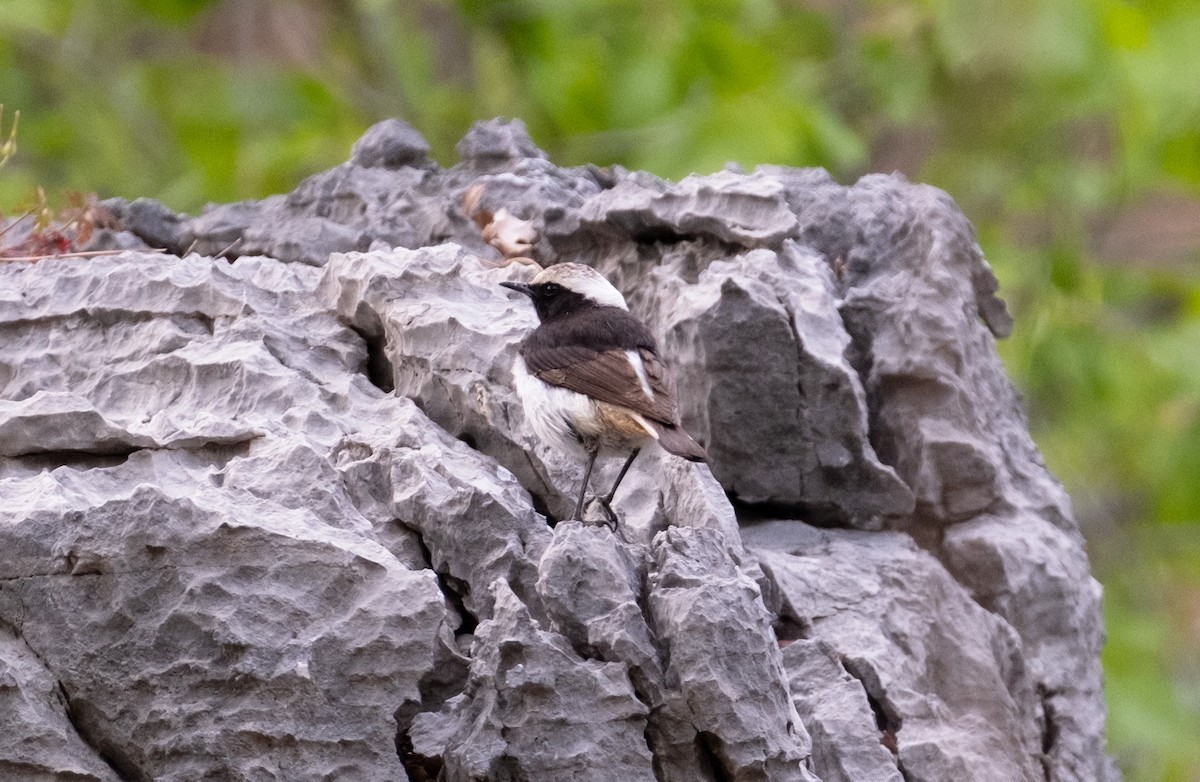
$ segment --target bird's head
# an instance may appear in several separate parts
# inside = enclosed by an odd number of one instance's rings
[[[521,292],[531,298],[542,323],[573,312],[592,307],[612,307],[629,310],[621,293],[593,268],[578,263],[559,263],[543,270],[530,283],[502,282],[502,286]]]

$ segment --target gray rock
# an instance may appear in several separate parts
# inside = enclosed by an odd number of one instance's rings
[[[503,467],[442,432],[424,432],[429,420],[412,405],[389,422],[393,428],[388,445],[375,445],[373,459],[387,467],[381,489],[389,502],[390,515],[418,535],[429,554],[429,565],[440,575],[455,580],[455,592],[474,618],[492,616],[490,585],[499,578],[520,596],[533,596],[539,561],[552,536],[543,518],[534,511],[528,494]]]
[[[779,649],[770,630],[771,619],[762,602],[757,584],[740,572],[729,555],[723,539],[709,530],[669,528],[654,539],[655,572],[650,577],[649,610],[667,661],[666,680],[672,689],[665,709],[674,724],[671,737],[663,742],[674,751],[667,755],[687,758],[687,745],[718,770],[717,778],[751,781],[815,780],[804,764],[810,751],[809,738],[789,696]]]
[[[555,168],[517,121],[473,127],[452,169],[434,166],[407,125],[377,125],[345,164],[306,179],[292,193],[177,217],[152,203],[124,206],[113,247],[159,235],[190,256],[137,255],[0,265],[0,588],[0,668],[0,699],[8,698],[0,768],[63,779],[327,778],[594,779],[990,779],[1119,780],[1104,750],[1099,597],[1066,496],[1042,464],[992,342],[1011,325],[967,221],[943,192],[878,175],[844,188],[822,171],[770,167],[667,182],[640,171]],[[498,282],[531,276],[528,267],[500,268],[459,204],[466,188],[483,184],[483,207],[531,219],[542,234],[536,260],[591,262],[615,283],[654,333],[673,372],[685,425],[711,449],[712,471],[651,448],[638,458],[617,497],[618,533],[566,519],[584,467],[536,440],[512,388],[511,362],[535,315]],[[604,492],[619,464],[602,463],[592,491]],[[738,532],[738,517],[787,519]],[[872,531],[814,530],[807,522]]]
[[[79,250],[88,252],[101,251],[144,251],[153,249],[150,245],[129,231],[98,228],[92,234],[86,243],[77,245]]]
[[[1115,779],[1101,748],[1102,700],[1098,656],[1102,635],[1098,586],[1087,574],[1086,555],[1063,488],[1048,472],[1028,433],[1025,418],[997,355],[992,334],[1006,334],[1011,323],[994,297],[995,283],[966,220],[944,192],[889,177],[866,177],[834,207],[860,228],[854,242],[843,248],[841,312],[852,340],[851,359],[860,372],[871,409],[872,440],[880,457],[892,466],[916,496],[916,513],[899,525],[938,554],[975,598],[1011,625],[1021,637],[1025,661],[1048,704],[1041,709],[1050,773],[1061,779]],[[804,213],[816,223],[828,213],[819,208]],[[989,567],[994,581],[975,576],[978,568]],[[1022,601],[994,599],[998,594],[1022,594]],[[991,563],[1011,561],[1014,569],[1000,571]],[[817,245],[830,239],[818,238],[815,226],[809,234]],[[1045,607],[1036,613],[1021,608],[1032,604]],[[1056,699],[1073,705],[1056,709],[1051,702]],[[1030,542],[1014,548],[1013,538]]]
[[[567,518],[573,509],[585,468],[537,440],[512,386],[511,368],[521,339],[536,326],[536,317],[526,302],[513,299],[499,282],[533,275],[525,268],[495,269],[453,244],[426,251],[337,255],[330,260],[318,290],[323,301],[371,342],[397,394],[413,398],[431,419],[511,471],[534,497],[538,506],[557,518]],[[654,449],[638,458],[618,497],[627,533],[645,544],[669,523],[718,529],[738,548],[735,517],[707,469],[681,461]],[[615,459],[601,466],[592,486],[608,486],[620,464]]]
[[[901,533],[857,533],[852,531],[805,529],[795,523],[775,521],[747,529],[745,540],[785,596],[784,614],[813,638],[827,643],[880,710],[884,731],[891,733],[898,747],[897,763],[906,778],[937,780],[961,779],[1034,782],[1043,779],[1040,732],[1033,684],[1021,665],[1020,646],[1011,627],[973,601],[938,562]],[[843,691],[839,680],[796,677],[791,682],[800,699],[824,702],[828,696],[822,687]],[[846,751],[836,744],[813,754],[838,755]],[[858,735],[869,716],[859,711]]]
[[[423,167],[430,165],[429,155],[430,149],[428,142],[411,125],[401,120],[392,118],[373,124],[353,146],[351,154],[351,162],[361,167],[370,168],[375,167],[393,169],[412,166]]]
[[[545,159],[545,154],[534,144],[523,122],[519,119],[476,122],[456,147],[457,154],[464,163],[480,168],[490,168],[507,165],[519,160],[535,158]]]
[[[1102,701],[1100,655],[1102,640],[1100,586],[1089,576],[1086,558],[1077,538],[1032,513],[1000,516],[986,515],[948,529],[944,539],[944,560],[949,570],[983,606],[1003,617],[1022,633],[1026,663],[1037,685],[1046,749],[1056,780],[1116,779],[1116,770],[1104,764],[1103,713],[1088,705]],[[1090,653],[1080,649],[1081,642],[1090,644]]]
[[[161,249],[177,254],[184,252],[186,248],[184,222],[184,217],[174,212],[161,203],[152,199],[138,198],[130,202],[117,198],[104,200],[101,205],[109,210],[113,215],[119,228],[131,233],[145,242],[149,247]]]
[[[235,258],[241,255],[254,255],[261,251],[246,240],[245,234],[264,214],[268,214],[283,200],[276,195],[260,202],[245,201],[222,205],[207,205],[201,215],[185,223],[186,252],[195,252],[204,256],[219,256]]]
[[[78,264],[51,261],[14,271],[24,282],[24,311],[11,300],[2,307],[4,329],[16,329],[36,311],[36,326],[3,347],[5,393],[25,397],[5,413],[4,426],[41,426],[42,436],[8,437],[9,457],[0,473],[4,506],[0,535],[9,552],[0,572],[0,621],[12,624],[62,685],[79,737],[111,762],[123,778],[185,779],[275,774],[395,779],[403,770],[392,745],[397,707],[422,701],[433,667],[447,659],[455,623],[435,576],[419,558],[400,559],[385,548],[343,487],[329,457],[336,445],[393,438],[391,424],[409,414],[408,431],[417,439],[421,430],[443,445],[455,443],[402,400],[383,396],[361,377],[362,345],[330,316],[293,308],[296,295],[311,299],[316,276],[276,262],[239,261],[233,268],[206,260],[131,256]],[[29,406],[62,398],[50,420],[29,415]],[[41,344],[51,348],[36,361],[20,362],[16,357]],[[80,311],[105,312],[104,318],[79,318]],[[90,363],[89,350],[109,360]],[[252,433],[231,442],[228,432]]]
[[[132,433],[108,421],[86,400],[68,393],[39,391],[29,398],[14,402],[0,401],[0,456],[17,457],[56,452],[73,451],[96,455],[124,454],[155,444],[152,438]]]
[[[523,411],[512,387],[511,365],[522,335],[536,324],[533,312],[510,306],[500,282],[522,271],[489,269],[476,257],[453,245],[444,245],[431,251],[333,256],[318,289],[322,301],[370,341],[397,394],[417,400],[424,412],[443,428],[509,467],[532,493],[554,508],[557,516],[565,515],[570,501],[551,485],[556,477],[565,482],[566,465],[548,460],[559,469],[552,478],[545,464],[534,465],[526,454],[536,446],[531,429],[498,424],[523,420]]]
[[[787,673],[795,706],[812,737],[812,760],[814,771],[823,782],[902,782],[903,778],[892,755],[881,741],[894,741],[894,736],[883,738],[862,684],[845,670],[834,647],[824,640],[800,640],[791,642],[783,648],[783,663]]]
[[[649,188],[634,180],[621,183],[589,200],[581,210],[580,218],[584,229],[602,226],[607,230],[637,239],[659,239],[707,236],[719,241],[744,247],[777,247],[796,230],[797,220],[784,199],[784,188],[776,178],[755,173],[749,176],[726,171],[707,176],[689,176],[677,184],[661,188]]]
[[[0,627],[0,737],[0,778],[33,782],[63,782],[70,780],[93,782],[118,782],[119,776],[79,735],[69,716],[70,705],[64,696],[60,684],[24,641],[8,627]]]
[[[681,382],[680,402],[683,419],[709,446],[714,474],[730,495],[743,503],[800,506],[809,514],[857,526],[879,528],[884,517],[906,517],[913,509],[912,493],[891,468],[878,461],[869,439],[867,402],[859,378],[845,357],[850,341],[835,305],[829,271],[823,260],[789,241],[781,252],[759,250],[710,263],[691,283],[677,258],[651,272],[652,293],[641,297],[652,300],[644,305]]]
[[[660,653],[640,604],[644,597],[645,569],[644,552],[623,545],[607,529],[587,526],[573,521],[560,524],[556,529],[554,538],[539,563],[538,594],[555,629],[566,637],[580,656],[625,663],[638,696],[653,709],[662,706],[664,682]]]
[[[431,168],[407,166],[397,168],[377,167],[368,168],[348,163],[309,177],[287,196],[273,196],[258,202],[246,202],[213,207],[186,223],[197,252],[235,257],[263,254],[282,260],[323,267],[332,253],[380,247],[419,247],[431,245],[457,233],[469,241],[468,222],[445,190],[453,185]],[[474,244],[484,247],[476,234]]]
[[[419,683],[435,660],[446,611],[433,573],[408,570],[361,532],[329,526],[306,509],[292,510],[236,492],[223,492],[202,474],[194,457],[167,451],[143,451],[119,466],[82,472],[67,468],[4,481],[4,495],[11,498],[0,531],[0,544],[10,553],[0,568],[0,618],[20,625],[22,638],[61,682],[80,736],[107,757],[122,778],[169,780],[304,773],[308,778],[348,774],[365,779],[391,780],[402,771],[392,746],[392,712],[401,701],[420,698]]]
[[[367,248],[370,239],[352,228],[320,217],[295,217],[274,222],[248,226],[243,235],[246,246],[239,254],[261,254],[284,261],[302,263],[313,266],[323,266],[331,254]]]
[[[564,780],[655,780],[651,755],[645,741],[647,708],[636,698],[622,664],[581,659],[562,636],[538,629],[528,611],[501,579],[495,583],[495,615],[480,626],[472,652],[471,676],[465,693],[449,702],[441,714],[419,714],[412,730],[413,747],[420,756],[443,756],[446,782],[481,782],[499,779]]]

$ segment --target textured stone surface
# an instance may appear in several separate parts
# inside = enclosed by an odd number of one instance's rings
[[[783,650],[783,660],[798,713],[812,735],[812,760],[815,772],[823,782],[902,782],[903,778],[893,757],[883,743],[881,731],[862,684],[846,671],[835,648],[828,641],[799,639],[789,643]]]
[[[655,753],[659,779],[813,780],[806,766],[810,749],[806,731],[789,699],[779,653],[757,583],[736,564],[725,536],[718,530],[674,526],[656,535],[647,556],[642,547],[625,547],[603,529],[569,522],[560,525],[542,560],[538,589],[553,626],[585,657],[625,663],[637,697],[651,708],[645,737]]]
[[[415,129],[401,120],[393,118],[380,122],[373,126],[354,144],[351,155],[351,162],[365,168],[378,167],[392,169],[429,164],[430,145]]]
[[[4,487],[26,501],[7,509],[24,517],[21,525],[2,529],[0,543],[14,554],[6,560],[0,610],[7,622],[20,622],[21,637],[57,676],[69,701],[80,733],[126,778],[183,780],[209,777],[323,775],[389,780],[399,772],[398,758],[390,749],[392,705],[377,696],[388,691],[396,703],[419,697],[418,683],[434,661],[445,610],[433,574],[406,569],[379,545],[318,521],[309,509],[287,511],[195,483],[167,457],[147,454],[105,471],[106,487],[65,474]],[[77,522],[62,525],[63,496],[85,495],[71,507]],[[152,488],[145,483],[155,474],[169,486]]]
[[[783,614],[804,629],[804,634],[828,643],[881,711],[884,729],[893,732],[898,749],[897,765],[909,779],[1037,780],[1043,779],[1038,709],[1033,686],[1021,663],[1016,635],[1007,624],[975,603],[938,563],[900,532],[867,534],[836,530],[823,531],[777,520],[746,529],[745,539],[784,595]],[[821,692],[804,696],[823,701]]]
[[[805,763],[810,752],[809,739],[787,692],[779,650],[770,630],[771,617],[762,603],[758,585],[738,570],[718,533],[681,527],[668,529],[655,538],[653,552],[655,569],[650,578],[649,611],[669,662],[665,675],[672,688],[665,710],[672,718],[671,734],[674,742],[694,731],[696,741],[723,771],[718,778],[752,781],[814,780]]]
[[[1018,515],[984,516],[950,528],[944,538],[944,558],[949,569],[983,606],[1006,618],[1022,634],[1027,662],[1036,683],[1045,722],[1053,727],[1047,745],[1052,766],[1063,779],[1088,779],[1097,774],[1097,761],[1104,762],[1103,713],[1089,706],[1103,699],[1100,659],[1101,634],[1098,629],[1081,637],[1077,628],[1091,628],[1101,612],[1101,589],[1087,576],[1088,562],[1076,535],[1029,513]]]
[[[117,198],[104,200],[103,205],[109,212],[111,219],[126,232],[130,233],[142,240],[146,247],[162,249],[175,254],[182,254],[186,248],[183,242],[182,224],[184,220],[160,203],[149,199],[140,198],[130,202]]]
[[[538,441],[524,419],[524,412],[512,386],[511,365],[521,338],[536,325],[536,315],[510,298],[498,282],[532,276],[533,271],[522,267],[495,270],[454,244],[425,251],[333,256],[318,287],[323,301],[376,346],[381,384],[415,400],[430,418],[510,470],[535,497],[539,507],[558,518],[570,516],[585,468]],[[672,518],[678,523],[720,529],[737,546],[736,519],[707,468],[675,459],[655,449],[638,457],[637,468],[621,485],[626,533],[645,543]],[[602,464],[594,486],[608,485],[620,464]]]
[[[496,613],[480,627],[472,653],[471,675],[464,693],[452,700],[442,714],[420,714],[413,729],[413,745],[422,756],[444,754],[446,782],[507,779],[653,780],[652,758],[645,742],[647,707],[636,698],[623,664],[580,659],[560,635],[536,629],[529,613],[502,580],[495,583]]]
[[[117,782],[120,778],[82,739],[68,716],[69,705],[57,681],[31,648],[8,627],[0,627],[0,737],[0,778],[33,782],[55,782],[61,780],[77,780],[91,782]]]
[[[554,167],[518,121],[477,124],[459,144],[460,164],[439,168],[414,129],[394,120],[371,128],[345,164],[306,179],[291,193],[181,216],[152,201],[109,201],[115,224],[98,239],[108,247],[162,247],[188,257],[142,254],[0,266],[0,564],[0,774],[32,779],[427,779],[888,780],[1119,780],[1104,748],[1099,597],[1066,496],[1042,464],[992,342],[1012,327],[967,221],[944,192],[879,175],[842,187],[822,171],[768,167],[667,182],[640,171]],[[584,468],[536,441],[511,386],[511,362],[535,315],[497,283],[531,276],[529,267],[502,267],[460,207],[465,190],[482,184],[479,208],[510,213],[539,230],[535,260],[590,262],[617,285],[657,337],[673,372],[685,424],[713,454],[711,469],[650,450],[639,457],[616,499],[619,533],[566,519]],[[606,486],[619,465],[603,463],[594,486]]]
[[[682,384],[681,404],[684,419],[709,445],[714,474],[733,498],[744,503],[802,507],[808,517],[833,518],[855,526],[880,528],[884,518],[908,515],[913,509],[912,493],[891,468],[879,462],[869,440],[867,403],[857,375],[844,356],[850,341],[834,303],[831,274],[823,259],[789,241],[780,252],[763,249],[712,262],[689,283],[683,261],[677,258],[653,270],[649,309],[681,376],[698,380]],[[766,360],[777,355],[791,360]]]
[[[539,563],[538,593],[555,628],[564,635],[581,655],[609,661],[622,661],[628,665],[631,681],[643,701],[655,709],[663,704],[665,683],[662,667],[662,651],[656,642],[649,618],[644,614],[640,604],[646,593],[647,564],[639,551],[622,545],[603,528],[591,527],[573,521],[559,524],[554,539]]]
[[[38,362],[13,360],[28,344],[17,338],[4,346],[10,418],[25,423],[25,437],[12,438],[0,480],[0,538],[9,554],[0,566],[0,621],[11,625],[57,680],[80,735],[125,779],[270,778],[309,774],[392,780],[403,771],[391,745],[398,705],[421,699],[421,682],[453,642],[443,594],[413,547],[387,550],[352,501],[326,456],[345,441],[393,438],[390,427],[412,403],[380,394],[355,372],[362,346],[331,317],[287,310],[296,285],[310,293],[316,277],[278,263],[247,260],[230,269],[208,261],[132,258],[24,267],[24,301],[37,308],[39,326],[26,334],[42,350]],[[78,400],[51,416],[25,416],[19,405],[58,396]],[[422,417],[409,424],[459,446]],[[20,328],[20,310],[4,309],[4,329]],[[93,422],[106,420],[105,437],[95,438]]]
[[[638,181],[623,182],[589,200],[579,213],[584,228],[599,226],[638,238],[655,238],[705,236],[726,243],[743,246],[778,246],[796,230],[797,219],[784,200],[784,188],[776,178],[758,173],[747,175],[726,171],[708,176],[689,176],[677,184],[648,188]]]

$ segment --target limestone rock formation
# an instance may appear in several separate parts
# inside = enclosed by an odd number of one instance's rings
[[[0,660],[0,778],[27,780],[727,780],[1115,782],[1119,777],[1104,750],[1100,601],[1066,495],[1042,463],[993,345],[1012,325],[966,219],[943,192],[883,175],[842,187],[821,171],[766,167],[665,182],[641,171],[555,167],[515,121],[480,123],[460,142],[458,164],[442,169],[417,131],[395,119],[370,129],[345,164],[309,178],[289,194],[180,216],[149,200],[107,203],[119,224],[96,239],[108,246],[167,250],[0,266]],[[533,259],[590,263],[616,284],[655,334],[674,374],[685,426],[709,448],[710,466],[651,451],[640,456],[616,500],[620,530],[567,519],[584,468],[536,440],[512,387],[511,361],[535,314],[497,283],[532,276],[528,266],[503,267],[459,205],[464,191],[483,184],[481,208],[532,221],[540,236]],[[604,464],[596,487],[612,479],[618,464]]]

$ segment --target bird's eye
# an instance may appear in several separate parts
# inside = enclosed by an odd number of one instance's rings
[[[555,296],[561,293],[562,289],[558,284],[552,283],[548,283],[543,286],[542,291],[544,296]]]

